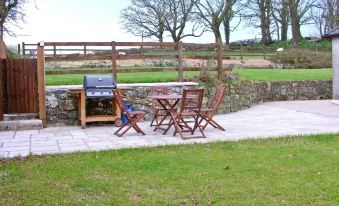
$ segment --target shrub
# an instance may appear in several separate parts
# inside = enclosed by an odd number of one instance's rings
[[[330,68],[332,67],[331,54],[330,52],[322,52],[314,51],[307,49],[289,49],[291,50],[286,50],[282,52],[277,53],[273,58],[272,56],[272,60],[276,63],[291,65],[295,68]]]

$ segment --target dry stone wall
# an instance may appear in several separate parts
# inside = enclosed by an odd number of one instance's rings
[[[332,81],[291,81],[263,82],[234,80],[226,84],[227,91],[219,111],[221,113],[226,113],[238,111],[266,101],[304,100],[309,100],[330,99],[332,96]],[[72,93],[71,88],[53,87],[47,87],[46,93],[47,118],[50,125],[78,125],[78,105],[76,96]],[[122,88],[126,101],[132,105],[132,110],[142,110],[147,111],[146,121],[151,119],[151,100],[149,96],[150,85],[126,88]],[[89,99],[87,102],[87,111],[88,115],[95,114],[111,114],[112,102],[108,99]],[[171,86],[171,93],[179,93],[184,88],[197,86],[192,85],[188,86]]]

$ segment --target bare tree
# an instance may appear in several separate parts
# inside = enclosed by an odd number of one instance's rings
[[[120,17],[122,20],[123,27],[127,32],[131,33],[136,36],[142,36],[148,38],[155,37],[161,42],[163,42],[163,38],[165,30],[164,18],[165,12],[166,7],[162,0],[132,0],[132,6],[129,6],[121,11]]]
[[[246,2],[246,13],[244,16],[247,21],[247,25],[253,26],[257,28],[260,28],[261,32],[261,43],[267,45],[272,42],[271,32],[272,20],[272,1],[270,0],[248,0],[248,2]]]
[[[319,2],[312,9],[312,19],[317,27],[321,36],[325,35],[324,34],[338,26],[339,26],[339,5],[338,0],[319,0]]]
[[[194,13],[195,5],[197,0],[163,0],[166,10],[164,17],[164,22],[166,31],[168,31],[174,42],[178,42],[182,39],[189,36],[196,37],[200,37],[205,31],[203,28],[201,31],[201,27],[195,16],[195,11]],[[191,22],[191,32],[184,31],[187,30],[187,24]]]
[[[289,17],[288,0],[272,0],[272,16],[277,25],[277,29],[278,39],[285,41],[288,39],[288,35]]]
[[[228,11],[227,0],[204,0],[203,2],[197,1],[196,6],[197,4],[198,13],[203,22],[202,22],[205,28],[212,31],[215,37],[215,42],[217,46],[217,65],[218,77],[221,77],[222,71],[222,38],[220,30],[220,27],[227,14]]]
[[[0,0],[0,37],[3,41],[3,37],[5,33],[6,33],[12,36],[16,35],[11,31],[10,26],[13,25],[17,26],[18,22],[18,21],[23,20],[24,16],[25,16],[22,9],[23,5],[28,1],[26,0]]]
[[[294,42],[297,42],[303,39],[301,32],[301,26],[306,24],[310,22],[312,19],[310,12],[311,8],[315,6],[317,2],[317,0],[288,0],[290,16],[292,33],[292,38]]]
[[[222,38],[220,30],[220,27],[228,11],[227,1],[225,0],[203,0],[203,2],[198,1],[197,4],[196,3],[199,12],[198,13],[201,19],[203,19],[203,23],[205,27],[206,28],[211,31],[212,31],[215,37],[215,43],[221,45],[222,43]]]
[[[240,2],[242,1],[240,0],[226,0],[227,4],[227,10],[224,20],[223,18],[224,31],[225,37],[225,41],[226,45],[229,45],[230,41],[230,37],[231,31],[233,31],[240,25],[241,21],[241,13],[240,13],[243,7],[243,6]],[[238,17],[238,21],[237,25],[233,28],[231,28],[231,21],[232,21],[234,17]]]

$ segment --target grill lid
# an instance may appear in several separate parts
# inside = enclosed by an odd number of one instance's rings
[[[83,85],[85,89],[94,88],[116,88],[116,85],[114,79],[112,75],[85,75]]]

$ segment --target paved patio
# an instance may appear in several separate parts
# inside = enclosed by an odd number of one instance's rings
[[[311,134],[334,133],[339,132],[339,105],[333,105],[330,100],[324,100],[320,101],[303,101],[271,102],[262,104],[240,112],[217,116],[216,120],[227,130],[224,132],[208,127],[205,131],[207,138],[201,139],[181,140],[178,135],[174,138],[171,131],[166,135],[161,135],[160,132],[154,132],[149,126],[149,122],[143,122],[139,125],[143,128],[147,135],[143,136],[138,135],[132,130],[123,137],[119,138],[112,134],[117,128],[113,126],[91,126],[84,130],[79,127],[53,127],[39,130],[0,132],[0,157],[5,158],[10,158],[18,156],[26,156],[30,154],[41,155],[41,154],[62,153],[81,151],[93,151],[115,149],[145,147],[163,145],[195,143],[203,143],[219,141],[234,141],[243,139],[272,137],[276,137],[290,135],[302,135]]]

